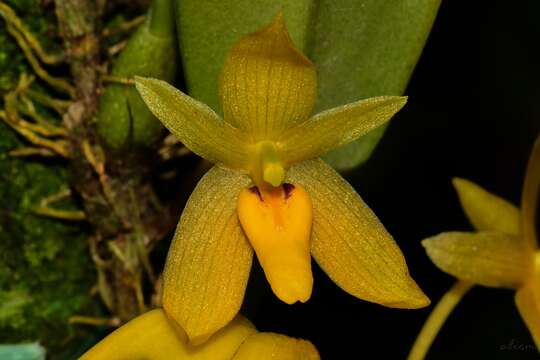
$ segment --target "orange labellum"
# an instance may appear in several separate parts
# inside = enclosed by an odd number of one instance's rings
[[[310,245],[312,216],[312,205],[310,197],[303,187],[296,185],[285,184],[281,186],[261,190],[256,187],[245,189],[240,193],[238,203],[238,213],[241,225],[255,251],[267,278],[276,296],[286,303],[291,304],[297,301],[305,302],[310,298],[313,284],[311,269]]]

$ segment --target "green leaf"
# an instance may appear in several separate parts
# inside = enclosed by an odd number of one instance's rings
[[[221,68],[228,50],[240,37],[254,31],[270,22],[279,9],[283,9],[289,31],[294,42],[317,66],[319,87],[318,101],[316,105],[317,112],[372,96],[385,95],[399,95],[403,93],[424,45],[439,7],[440,0],[283,0],[279,1],[265,0],[215,0],[202,2],[195,0],[176,1],[178,35],[188,93],[221,113],[218,95],[218,81]],[[385,130],[382,126],[355,142],[328,154],[325,158],[340,171],[350,169],[367,160]]]
[[[320,111],[364,98],[383,95],[401,95],[404,91],[420,55],[440,5],[440,0],[337,0],[321,0],[314,22],[315,35],[310,44],[309,56],[317,65],[319,85],[319,92],[316,110]],[[368,159],[386,129],[384,125],[352,143],[329,153],[324,158],[338,170],[350,170]]]
[[[46,163],[8,156],[8,151],[25,146],[18,135],[4,124],[0,122],[0,197],[2,201],[0,220],[0,343],[12,344],[25,340],[38,340],[59,359],[73,359],[73,354],[62,355],[82,338],[88,336],[86,331],[80,332],[68,323],[68,317],[82,313],[90,316],[98,314],[88,290],[95,281],[94,268],[88,249],[87,240],[88,232],[85,226],[34,215],[33,208],[45,197],[67,188],[67,172],[63,164]],[[56,205],[65,210],[77,210],[75,201],[67,199]],[[9,359],[2,348],[0,352],[0,360]]]

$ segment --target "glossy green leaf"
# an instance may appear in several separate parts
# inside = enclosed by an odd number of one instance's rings
[[[321,0],[318,9],[318,15],[315,19],[315,36],[310,45],[308,55],[317,64],[319,87],[319,93],[316,111],[320,111],[368,97],[384,95],[401,95],[404,91],[425,43],[440,4],[440,0],[341,0],[337,1]],[[324,158],[338,170],[348,170],[362,163],[368,159],[385,130],[384,125],[352,143],[327,154]]]
[[[283,0],[279,1],[263,0],[211,0],[202,2],[195,0],[176,1],[178,33],[185,76],[189,94],[220,112],[218,93],[218,80],[226,53],[239,38],[269,23],[279,9],[283,9],[286,23],[295,45],[307,55],[317,66],[319,89],[316,112],[376,95],[399,95],[403,93],[424,45],[438,9],[441,0]],[[362,138],[327,155],[326,159],[339,170],[349,169],[363,162],[368,158],[384,131],[383,127],[371,132]]]
[[[139,27],[129,40],[123,51],[113,63],[111,74],[118,77],[130,78],[136,75],[161,79],[169,82],[173,80],[176,74],[177,66],[177,59],[175,42],[174,23],[172,16],[172,0],[155,0],[145,23]],[[103,94],[100,98],[99,110],[97,116],[97,122],[98,132],[108,146],[115,150],[128,150],[135,147],[148,146],[153,144],[159,136],[163,128],[161,124],[150,111],[141,98],[134,86],[112,83],[106,86]]]

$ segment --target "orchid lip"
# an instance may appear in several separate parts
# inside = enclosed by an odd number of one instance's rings
[[[254,186],[243,190],[239,196],[237,210],[241,225],[250,243],[255,251],[271,287],[276,295],[283,301],[289,304],[299,301],[304,302],[309,299],[312,291],[313,278],[311,272],[311,259],[310,248],[312,217],[312,204],[309,194],[300,186],[284,182],[281,186],[266,189]]]

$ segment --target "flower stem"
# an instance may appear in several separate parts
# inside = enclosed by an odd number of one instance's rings
[[[424,359],[430,347],[442,326],[455,307],[469,290],[473,287],[473,284],[459,279],[442,297],[432,311],[422,328],[408,356],[407,360],[420,360]]]

